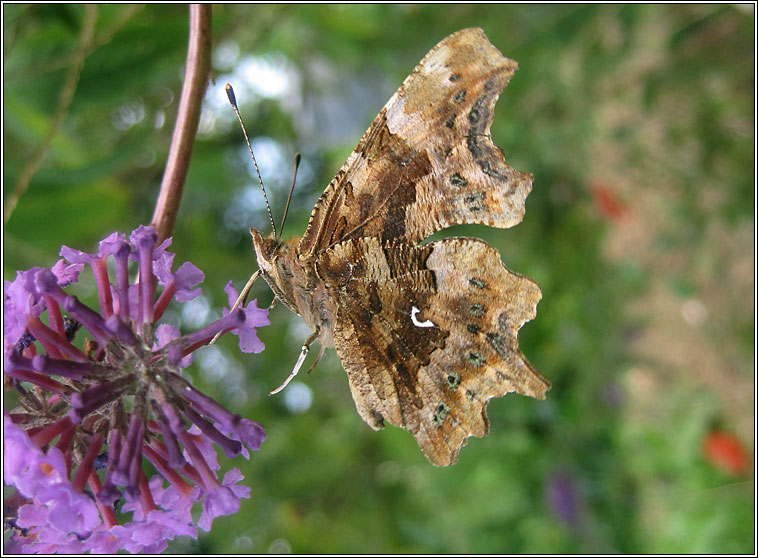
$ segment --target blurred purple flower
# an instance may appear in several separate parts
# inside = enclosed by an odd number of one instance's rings
[[[576,526],[580,518],[580,507],[579,496],[575,481],[572,475],[563,471],[559,471],[551,474],[547,482],[545,495],[548,506],[554,516],[560,520],[572,526]]]
[[[240,349],[248,353],[264,350],[255,329],[269,324],[267,313],[254,302],[246,308],[224,310],[222,318],[184,337],[169,324],[156,324],[171,300],[184,302],[199,296],[203,273],[189,262],[172,271],[174,254],[166,251],[170,238],[159,245],[153,228],[140,226],[129,237],[115,232],[99,243],[98,253],[91,254],[63,246],[62,258],[52,269],[34,268],[17,274],[16,281],[4,283],[4,369],[6,385],[17,389],[19,407],[4,414],[4,481],[17,491],[6,503],[6,523],[15,527],[6,548],[25,553],[71,553],[160,552],[177,536],[197,537],[197,526],[207,530],[215,517],[238,512],[241,498],[249,498],[250,488],[237,484],[243,477],[236,468],[219,480],[215,446],[221,447],[229,458],[259,448],[266,435],[263,426],[230,412],[194,387],[179,372],[191,363],[193,350],[210,342],[216,334],[231,332],[240,337]],[[77,280],[85,265],[93,271],[98,292],[99,312],[62,289]],[[87,332],[82,350],[71,342],[79,326]],[[148,481],[143,468],[145,458],[160,473]],[[130,282],[129,260],[137,262],[136,282]],[[201,519],[192,521],[192,506],[202,505]],[[226,293],[237,295],[230,283]],[[131,522],[122,518],[131,511]]]

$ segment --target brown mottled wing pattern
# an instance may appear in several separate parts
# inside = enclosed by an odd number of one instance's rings
[[[477,223],[504,228],[515,225],[522,220],[525,199],[532,187],[532,175],[519,172],[506,164],[502,151],[493,144],[489,133],[495,102],[517,68],[517,63],[505,57],[490,43],[481,29],[473,28],[454,33],[435,46],[421,61],[381,111],[356,148],[317,202],[299,247],[299,253],[306,258],[344,240],[371,237],[387,240],[400,239],[415,244],[434,232],[456,224]]]
[[[485,408],[489,399],[514,391],[542,399],[551,384],[529,364],[517,346],[517,332],[523,323],[533,318],[542,292],[534,281],[505,269],[496,250],[480,240],[471,238],[451,238],[420,246],[365,238],[345,241],[326,251],[319,264],[319,273],[337,294],[338,309],[334,332],[335,347],[348,375],[351,391],[359,413],[375,430],[387,422],[410,430],[428,459],[436,465],[452,465],[469,436],[483,436],[489,431]]]

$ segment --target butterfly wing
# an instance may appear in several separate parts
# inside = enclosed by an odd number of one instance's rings
[[[346,241],[325,252],[319,264],[319,273],[336,293],[339,304],[334,331],[335,347],[348,375],[351,390],[359,415],[376,430],[386,422],[409,429],[432,464],[451,465],[469,436],[484,436],[489,429],[485,409],[489,399],[514,392],[542,399],[551,384],[528,363],[518,347],[517,333],[522,324],[534,317],[541,292],[536,282],[505,269],[496,250],[477,238],[450,238],[420,246],[367,238]]]
[[[493,144],[489,133],[495,102],[517,68],[517,63],[503,56],[489,41],[481,29],[471,28],[452,34],[438,44],[427,54],[381,111],[354,151],[318,200],[299,246],[299,253],[306,258],[346,239],[372,237],[386,240],[401,239],[413,245],[436,231],[455,224],[478,223],[504,228],[517,224],[523,217],[525,199],[532,187],[532,176],[515,170],[505,163],[502,151]]]

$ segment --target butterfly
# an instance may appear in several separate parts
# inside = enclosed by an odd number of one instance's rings
[[[303,319],[314,331],[305,343],[294,372],[299,369],[312,342],[318,339],[322,349],[334,347],[345,370],[358,413],[375,430],[389,423],[409,430],[430,462],[442,466],[454,463],[469,436],[483,437],[488,431],[486,408],[489,399],[512,392],[543,399],[551,384],[524,357],[518,346],[517,332],[525,322],[534,318],[541,291],[535,281],[506,269],[497,251],[482,240],[468,237],[446,238],[422,244],[429,235],[452,225],[475,223],[504,228],[518,224],[524,215],[526,198],[532,187],[532,176],[511,168],[489,134],[495,102],[515,71],[518,63],[503,56],[477,27],[455,32],[433,47],[385,105],[316,204],[303,237],[285,241],[250,229],[260,272],[279,300]]]

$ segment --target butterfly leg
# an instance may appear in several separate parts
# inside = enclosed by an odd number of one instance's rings
[[[301,352],[295,365],[292,371],[282,385],[270,392],[271,396],[283,390],[298,373],[308,353],[310,345],[320,336],[320,328],[317,328],[307,339],[301,349]],[[319,354],[319,359],[323,352],[322,350]]]
[[[324,353],[326,347],[325,346],[322,341],[320,350],[315,360],[306,373],[310,374],[316,366],[320,361]]]

